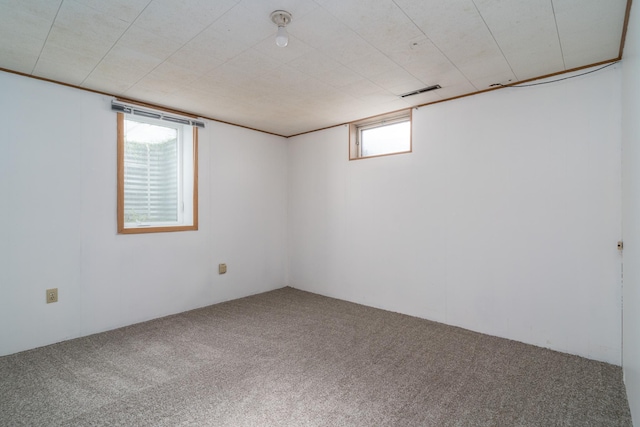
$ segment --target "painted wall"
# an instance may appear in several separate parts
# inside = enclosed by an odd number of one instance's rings
[[[623,289],[623,361],[624,375],[628,398],[635,426],[640,424],[640,251],[640,79],[640,7],[635,1],[632,6],[623,58],[622,135],[623,162],[622,166],[623,210],[624,266]]]
[[[537,87],[506,89],[413,110],[413,153],[348,162],[348,129],[344,126],[293,138],[289,146],[290,194],[290,284],[294,287],[617,364],[621,364],[621,257],[615,245],[621,237],[620,65],[585,76]]]
[[[0,72],[0,220],[0,356],[291,284],[299,288],[618,364],[620,360],[620,256],[614,245],[620,238],[620,162],[621,72],[618,65],[584,77],[526,89],[507,89],[414,110],[414,153],[348,162],[346,126],[288,140],[209,121],[200,136],[200,230],[196,232],[121,236],[115,234],[115,117],[109,108],[110,98]],[[627,285],[625,320],[638,325],[637,289]],[[625,87],[637,87],[637,64],[625,58]],[[637,365],[624,363],[630,397],[638,388]],[[637,329],[625,328],[625,354],[638,349]],[[44,289],[58,286],[61,302],[45,305]],[[625,142],[637,139],[637,122],[625,120]],[[639,98],[625,95],[626,117],[633,116]],[[229,264],[227,276],[216,275],[219,261]],[[628,236],[625,256],[630,257],[634,240]],[[631,283],[631,268],[627,262],[627,283]]]
[[[110,109],[110,98],[74,89],[9,74],[0,73],[0,237],[0,356],[11,353],[281,287],[286,285],[287,143],[285,139],[209,121],[199,137],[199,230],[194,232],[124,235],[116,235],[116,116]],[[45,288],[59,287],[59,303],[45,305]],[[228,274],[217,275],[217,264],[228,263]]]

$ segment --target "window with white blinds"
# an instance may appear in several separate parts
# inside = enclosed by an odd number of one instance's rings
[[[197,229],[197,129],[191,126],[143,117],[135,117],[118,113],[119,130],[118,135],[118,164],[118,233],[138,233],[187,230]]]

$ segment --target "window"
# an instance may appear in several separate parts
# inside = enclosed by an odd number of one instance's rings
[[[411,152],[411,111],[409,110],[376,117],[356,122],[350,124],[350,160],[362,158]]]
[[[188,119],[186,124],[153,112],[140,118],[118,112],[118,233],[125,234],[173,231],[198,230],[197,181],[197,127],[193,127]]]

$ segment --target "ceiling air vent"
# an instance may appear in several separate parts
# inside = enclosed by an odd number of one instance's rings
[[[441,87],[440,85],[435,85],[431,86],[420,89],[400,95],[403,98],[427,92],[438,89],[442,88]]]

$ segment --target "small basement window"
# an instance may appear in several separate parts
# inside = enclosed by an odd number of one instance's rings
[[[356,122],[350,123],[350,160],[394,154],[407,153],[412,151],[411,142],[411,110],[405,110]]]
[[[197,128],[187,119],[183,120],[157,114],[161,118],[151,117],[151,113],[142,115],[143,111],[136,110],[130,114],[118,113],[118,233],[122,234],[198,230],[197,211]],[[126,107],[115,106],[121,109]]]

